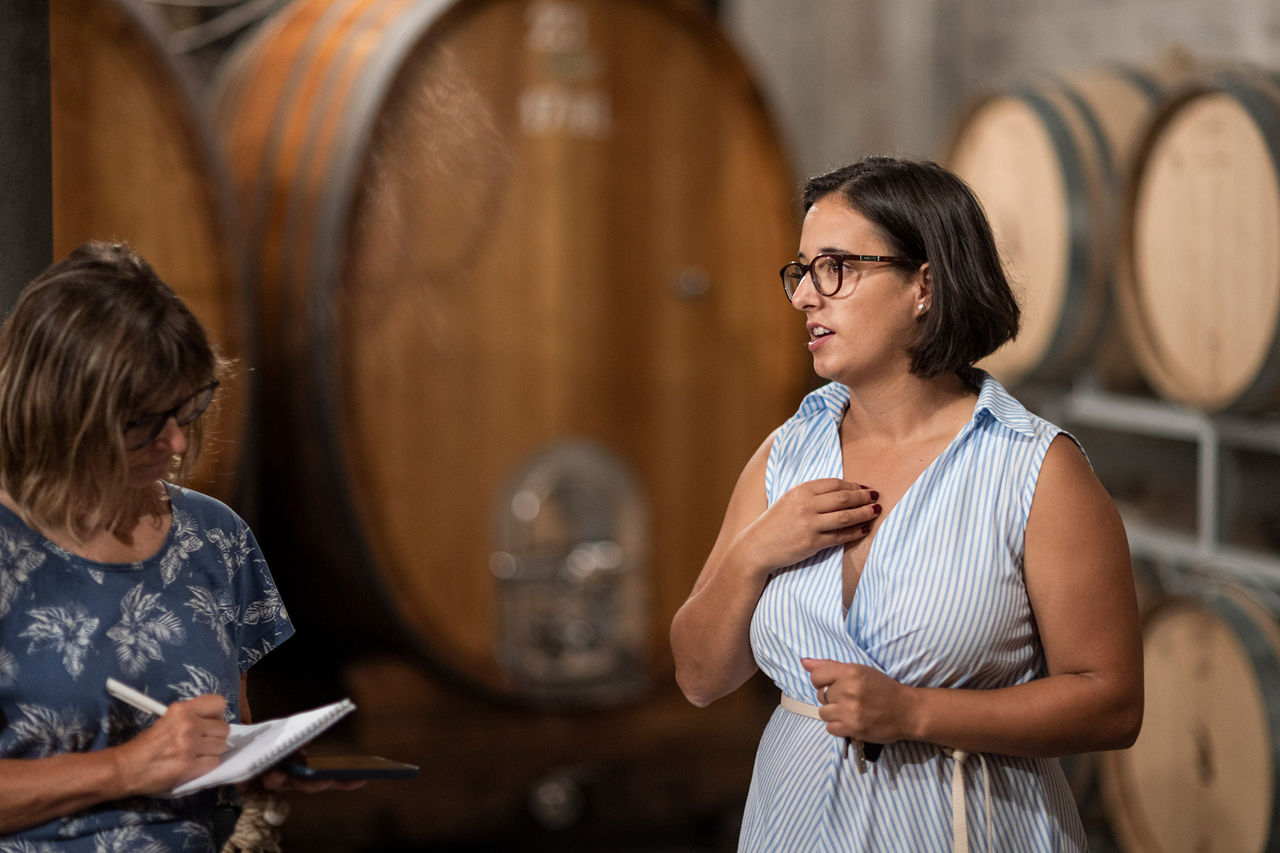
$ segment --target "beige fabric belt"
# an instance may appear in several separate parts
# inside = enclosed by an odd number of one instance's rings
[[[952,810],[953,850],[957,853],[969,853],[968,825],[964,778],[964,763],[973,756],[967,751],[943,747],[944,754],[953,760],[950,797]],[[984,790],[984,805],[987,817],[986,824],[987,850],[993,849],[993,822],[991,808],[991,787],[990,772],[984,755],[978,752],[977,757],[983,774]],[[796,714],[820,720],[819,707],[781,694],[780,704],[783,709]],[[861,744],[859,743],[859,753],[861,756]]]
[[[818,712],[818,707],[792,698],[783,693],[780,697],[780,704],[784,709],[794,713],[820,720],[821,718]],[[858,772],[865,774],[867,767],[863,743],[852,738],[845,737],[845,753],[847,757],[849,747],[854,746],[856,754]]]
[[[780,703],[783,708],[791,712],[816,719],[821,719],[819,713],[819,707],[811,704],[794,699],[784,693],[780,698]]]

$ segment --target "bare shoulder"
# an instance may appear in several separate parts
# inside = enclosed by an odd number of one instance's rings
[[[758,447],[744,466],[732,491],[715,542],[691,593],[691,598],[707,583],[734,538],[766,509],[768,505],[765,482],[765,473],[768,459],[777,430],[774,430]]]
[[[739,481],[746,477],[757,478],[763,481],[769,457],[774,442],[781,428],[779,427],[767,435],[748,460],[740,476]]]
[[[768,504],[765,490],[766,472],[769,456],[779,430],[774,430],[759,445],[748,460],[740,473],[730,498],[726,514],[726,521],[740,512],[753,519]]]
[[[1094,543],[1106,549],[1127,549],[1122,521],[1112,498],[1096,475],[1080,447],[1068,435],[1060,434],[1050,444],[1040,470],[1027,523],[1027,545],[1030,550],[1037,541],[1062,541],[1067,538],[1078,546]]]
[[[1086,495],[1098,496],[1110,499],[1081,448],[1071,437],[1063,432],[1054,438],[1046,452],[1039,472],[1035,493],[1035,501],[1065,499]]]

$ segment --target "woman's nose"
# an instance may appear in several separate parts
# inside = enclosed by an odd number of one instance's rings
[[[166,444],[174,455],[182,454],[187,448],[187,437],[184,429],[178,425],[175,417],[169,416],[157,437]]]
[[[803,311],[815,304],[820,295],[812,282],[812,272],[805,274],[797,284],[791,298],[791,303],[794,308]]]

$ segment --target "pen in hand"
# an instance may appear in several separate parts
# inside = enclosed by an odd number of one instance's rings
[[[106,683],[106,689],[109,694],[140,710],[162,717],[168,709],[166,705],[147,695],[112,678],[107,678]]]

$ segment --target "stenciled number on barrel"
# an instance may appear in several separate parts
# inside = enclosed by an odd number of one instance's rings
[[[525,15],[526,26],[525,47],[535,58],[535,81],[518,95],[518,110],[522,132],[529,136],[553,136],[560,135],[599,140],[609,139],[613,131],[612,101],[610,92],[599,84],[606,67],[603,57],[591,44],[587,11],[581,4],[567,2],[544,2],[531,5]]]

